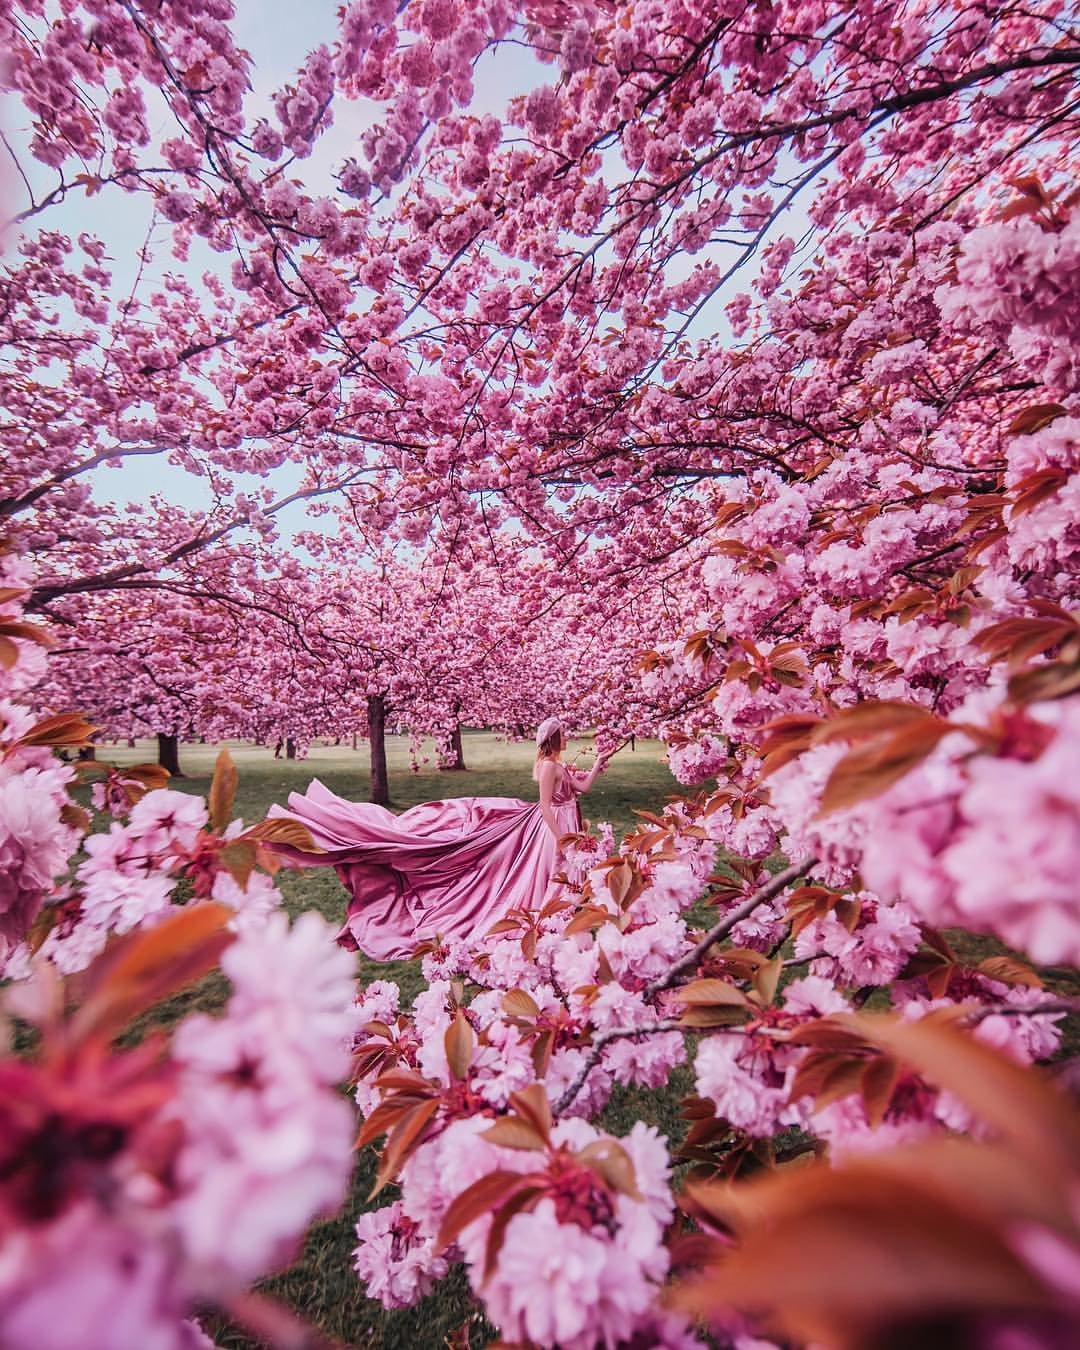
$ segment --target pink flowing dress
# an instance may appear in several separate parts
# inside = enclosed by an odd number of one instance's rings
[[[556,861],[556,841],[542,817],[539,802],[500,797],[464,797],[424,803],[397,815],[378,805],[344,800],[315,779],[304,794],[290,793],[287,808],[271,806],[270,817],[295,819],[307,827],[322,853],[313,854],[285,845],[273,845],[286,863],[298,866],[332,865],[351,894],[346,921],[337,939],[342,945],[380,960],[408,957],[420,942],[439,936],[466,938],[483,932],[512,908],[535,909],[542,904]],[[551,802],[560,834],[582,829],[578,795],[582,785],[573,770],[564,765]]]

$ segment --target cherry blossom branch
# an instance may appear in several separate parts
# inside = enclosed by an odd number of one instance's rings
[[[1023,1017],[1053,1015],[1069,1015],[1080,1014],[1080,998],[1051,999],[1043,1003],[1028,1006],[1014,1005],[991,1005],[972,1010],[963,1019],[966,1025],[975,1025],[992,1016],[1013,1017]]]
[[[40,611],[61,596],[120,589],[130,585],[130,579],[147,576],[155,577],[168,567],[219,542],[232,532],[250,524],[250,513],[244,512],[236,515],[212,531],[201,531],[174,548],[154,562],[125,564],[100,574],[36,587],[25,605],[28,612]],[[259,514],[264,517],[272,517],[294,503],[333,494],[355,484],[367,470],[363,468],[348,473],[338,482],[329,485],[298,489],[262,508]]]
[[[674,963],[665,975],[651,982],[643,991],[643,997],[651,1002],[658,994],[674,985],[685,972],[694,968],[712,945],[726,937],[735,926],[762,904],[774,898],[799,877],[810,870],[819,860],[811,855],[777,873],[709,930],[692,950]]]
[[[760,905],[773,898],[816,864],[818,858],[811,856],[784,869],[757,890],[710,930],[694,949],[672,965],[666,975],[646,986],[642,997],[650,1001],[660,992],[674,984],[684,972],[696,966],[709,947],[727,935],[734,926]],[[686,1030],[678,1019],[663,1019],[647,1026],[612,1029],[601,1033],[594,1039],[589,1054],[576,1075],[553,1108],[556,1115],[564,1112],[577,1096],[592,1070],[601,1059],[605,1046],[616,1040],[659,1032]],[[741,1034],[744,1028],[734,1026],[715,1029],[726,1033]]]
[[[664,1019],[648,1025],[629,1028],[615,1028],[599,1033],[594,1039],[589,1053],[579,1070],[553,1108],[554,1115],[561,1115],[575,1099],[593,1069],[601,1058],[605,1047],[616,1040],[658,1033],[685,1030],[678,1019]],[[721,1028],[721,1030],[741,1031],[739,1027]]]

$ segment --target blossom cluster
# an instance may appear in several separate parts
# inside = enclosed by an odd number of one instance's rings
[[[837,1158],[956,1130],[980,1134],[981,1120],[948,1091],[910,1071],[890,1069],[883,1100],[858,1075],[875,1054],[851,1015],[868,992],[878,989],[904,1023],[953,1011],[973,1018],[970,1034],[1023,1065],[1050,1057],[1059,1043],[1061,1013],[1029,967],[1007,961],[968,967],[922,924],[920,911],[904,896],[815,882],[816,860],[807,862],[802,885],[771,887],[769,871],[742,863],[724,879],[709,826],[716,814],[708,794],[696,804],[673,804],[606,856],[590,834],[571,839],[542,911],[508,915],[485,936],[428,943],[421,961],[428,986],[404,1009],[396,984],[378,980],[360,992],[355,1050],[355,1098],[365,1119],[362,1144],[387,1134],[379,1185],[396,1176],[402,1197],[360,1219],[355,1264],[370,1296],[398,1308],[427,1294],[455,1256],[464,1259],[474,1293],[502,1334],[548,1346],[628,1343],[658,1333],[657,1295],[672,1259],[661,1234],[670,1217],[671,1146],[639,1122],[625,1139],[613,1139],[593,1124],[619,1084],[664,1089],[689,1058],[695,1082],[695,1118],[729,1149],[798,1133],[818,1139]],[[718,945],[702,947],[689,915],[706,898],[716,907]],[[694,1345],[691,1326],[669,1314],[663,1344]],[[824,1074],[848,1073],[846,1091],[823,1091]]]
[[[353,960],[333,945],[330,927],[315,914],[305,914],[291,927],[280,913],[261,929],[239,933],[219,958],[232,990],[221,1017],[191,1016],[178,1025],[166,1054],[158,1041],[127,1050],[109,1049],[110,998],[129,999],[130,993],[91,967],[90,998],[72,1024],[63,1023],[61,994],[51,964],[40,958],[30,978],[8,987],[2,1013],[37,1025],[43,1047],[35,1057],[1,1061],[0,1156],[6,1160],[0,1194],[0,1238],[7,1254],[0,1278],[0,1335],[12,1347],[82,1345],[101,1350],[134,1343],[186,1348],[209,1343],[190,1319],[194,1309],[224,1307],[259,1276],[288,1262],[311,1219],[337,1209],[352,1171],[352,1112],[334,1087],[346,1069],[353,1014]],[[137,961],[148,943],[172,942],[179,971],[201,954],[186,921],[204,925],[204,911],[192,910],[128,940],[128,958]],[[159,970],[148,984],[166,994],[176,977]],[[229,911],[212,906],[219,930]]]
[[[308,912],[290,926],[270,877],[255,869],[260,845],[229,814],[228,763],[220,762],[209,809],[201,799],[92,764],[102,804],[123,817],[84,839],[90,817],[68,796],[77,772],[57,756],[57,746],[78,746],[88,729],[76,715],[41,718],[24,700],[39,677],[47,634],[20,618],[19,600],[31,578],[25,564],[5,553],[0,558],[6,588],[0,641],[8,645],[0,672],[0,936],[7,986],[0,999],[7,1048],[14,1018],[37,1027],[40,1049],[20,1059],[6,1049],[0,1062],[0,1225],[0,1341],[13,1347],[83,1345],[97,1350],[138,1343],[186,1350],[210,1343],[190,1317],[197,1308],[225,1306],[260,1276],[288,1262],[311,1219],[338,1208],[352,1169],[353,1114],[335,1086],[347,1076],[355,1018],[354,958],[334,944],[328,923]],[[129,1050],[109,1045],[126,1021],[218,963],[231,989],[222,1016],[190,1015],[178,1025],[167,1047],[154,1037]],[[82,1005],[68,1014],[60,972],[82,972]],[[191,891],[187,904],[174,903],[181,879]]]

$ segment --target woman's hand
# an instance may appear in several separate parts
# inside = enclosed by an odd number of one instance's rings
[[[586,792],[590,790],[598,776],[605,770],[614,750],[598,751],[593,765],[579,785],[579,791]]]

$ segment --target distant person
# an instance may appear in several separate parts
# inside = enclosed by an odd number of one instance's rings
[[[561,722],[552,716],[539,725],[533,777],[538,786],[538,802],[504,797],[463,797],[421,804],[396,816],[381,805],[343,800],[315,779],[304,794],[291,793],[287,808],[271,806],[269,816],[297,820],[308,828],[321,853],[310,853],[285,845],[272,845],[287,863],[303,866],[332,865],[351,894],[346,922],[337,939],[342,945],[380,960],[408,957],[419,943],[437,936],[465,938],[483,932],[511,909],[537,909],[542,903],[557,863],[559,837],[582,830],[578,796],[591,788],[613,752],[601,753],[589,771],[579,771],[561,762],[567,741]]]

